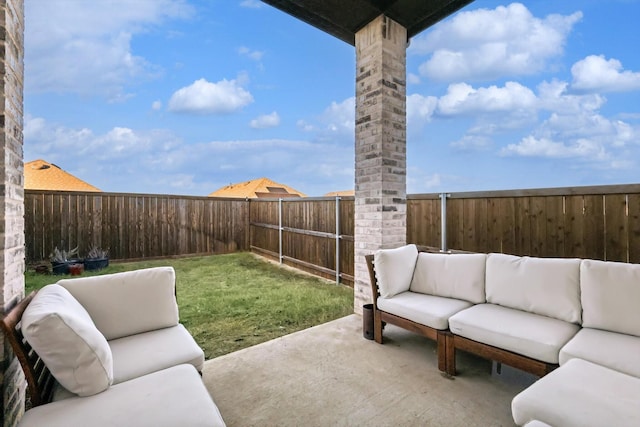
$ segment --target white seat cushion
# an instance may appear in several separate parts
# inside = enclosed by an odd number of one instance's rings
[[[450,331],[455,334],[486,344],[526,356],[546,363],[557,364],[559,359],[559,350],[579,331],[579,326],[556,319],[492,304],[481,304],[473,306],[454,315],[449,320]]]
[[[476,304],[485,303],[485,278],[486,254],[445,254],[424,252],[419,253],[410,289],[414,292],[463,300]]]
[[[114,384],[119,383],[157,371],[181,364],[191,364],[200,372],[204,363],[204,353],[183,325],[176,326],[109,341],[113,357],[113,366]]]
[[[640,379],[579,359],[572,359],[564,365],[539,380],[516,396],[512,402],[512,414],[516,424],[523,425],[532,420],[538,420],[552,426],[573,427],[600,427],[605,426],[628,427],[638,427],[640,423]]]
[[[225,425],[218,409],[212,400],[197,371],[191,365],[181,365],[115,385],[103,392],[89,397],[74,397],[44,405],[26,411],[18,427],[44,426],[51,427],[76,427],[84,426],[101,427],[126,426],[149,427],[170,427],[179,426],[202,427],[219,427]]]
[[[510,255],[492,253],[488,255],[486,269],[486,302],[542,315],[573,323],[580,323],[582,309],[580,299],[580,259],[548,258],[518,257]]]
[[[416,245],[411,244],[393,249],[380,249],[374,253],[374,268],[378,285],[380,296],[387,298],[409,290],[414,271],[418,253]]]
[[[377,303],[379,309],[384,311],[432,328],[441,330],[445,330],[449,328],[449,318],[454,314],[462,310],[471,306],[470,302],[460,300],[417,293],[408,291],[394,296],[390,298],[378,298]]]
[[[640,265],[615,262],[608,262],[592,260],[584,260],[581,265],[581,297],[583,309],[583,327],[606,330],[633,335],[640,337],[640,312],[638,308],[640,300]]]
[[[61,280],[57,283],[66,288],[82,305],[90,315],[96,326],[108,340],[115,339],[139,333],[177,325],[179,320],[178,308],[175,296],[175,273],[173,267],[157,267],[105,275]]]
[[[573,358],[579,358],[640,378],[640,337],[612,332],[587,328],[583,328],[561,350],[559,359],[561,366]]]
[[[22,331],[25,338],[46,365],[57,381],[70,391],[80,396],[88,396],[106,390],[113,382],[113,365],[112,354],[105,338],[97,329],[88,313],[80,304],[65,288],[55,284],[46,286],[39,290],[24,312],[22,318]]]

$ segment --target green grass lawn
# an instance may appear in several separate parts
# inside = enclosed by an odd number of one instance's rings
[[[114,263],[100,273],[86,272],[82,276],[112,273],[157,266],[174,266],[177,278],[177,295],[181,320],[204,350],[207,359],[225,354],[353,313],[353,289],[274,265],[249,253],[236,253],[220,255],[123,263]],[[50,283],[54,283],[64,276],[47,276],[28,271],[25,275],[27,293]]]

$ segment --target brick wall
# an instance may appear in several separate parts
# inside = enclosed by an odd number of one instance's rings
[[[357,313],[362,313],[362,304],[371,302],[371,294],[369,276],[364,256],[380,248],[390,248],[405,244],[406,240],[406,56],[407,34],[405,27],[384,16],[379,16],[356,34],[356,133],[355,220],[355,265],[354,308]]]
[[[24,296],[24,206],[23,173],[23,112],[24,40],[24,0],[0,0],[0,180],[2,184],[0,188],[0,271],[2,279],[0,287],[0,306],[5,311]],[[24,409],[25,382],[22,371],[4,339],[0,337],[0,380],[2,395],[1,406],[3,417],[3,426],[15,426]]]

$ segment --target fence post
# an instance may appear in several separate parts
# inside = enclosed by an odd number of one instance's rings
[[[446,232],[447,220],[447,204],[446,200],[451,195],[447,193],[440,193],[441,205],[441,252],[445,252],[448,250],[447,245],[447,236]]]
[[[279,225],[278,229],[279,233],[279,263],[282,264],[283,260],[283,251],[282,246],[283,248],[282,235],[283,230],[282,219],[282,207],[283,199],[279,197],[278,202],[278,215]]]
[[[341,239],[340,232],[341,229],[340,224],[340,197],[336,196],[335,202],[336,228],[336,236],[335,241],[336,239],[335,270],[335,276],[336,284],[340,284],[340,237]]]

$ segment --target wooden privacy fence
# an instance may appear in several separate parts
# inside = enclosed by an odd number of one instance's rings
[[[255,199],[251,201],[250,225],[251,229],[251,250],[297,268],[346,284],[353,285],[354,279],[354,197],[337,197],[335,198],[313,198],[266,200]]]
[[[57,192],[27,190],[25,194],[25,236],[27,262],[46,260],[55,246],[65,250],[78,246],[82,256],[91,244],[109,248],[111,259],[122,260],[250,250],[324,277],[352,285],[354,272],[354,197],[251,200],[201,197],[106,193]],[[574,257],[640,263],[640,185],[632,185],[438,194],[409,195],[407,199],[407,242],[436,247],[478,252],[493,252],[546,257]]]
[[[629,185],[484,192],[452,193],[443,198],[441,194],[426,194],[409,196],[407,202],[407,241],[423,245],[441,247],[443,231],[447,248],[478,252],[494,252],[545,257],[572,257],[640,263],[640,184]],[[444,230],[440,221],[443,209],[441,200],[445,200],[446,206]]]
[[[110,259],[121,260],[175,256],[189,254],[230,252],[249,249],[249,201],[242,199],[222,199],[203,197],[84,192],[66,192],[26,190],[25,195],[25,238],[27,262],[39,261],[48,258],[54,247],[67,250],[78,246],[82,257],[92,244],[109,249]]]

